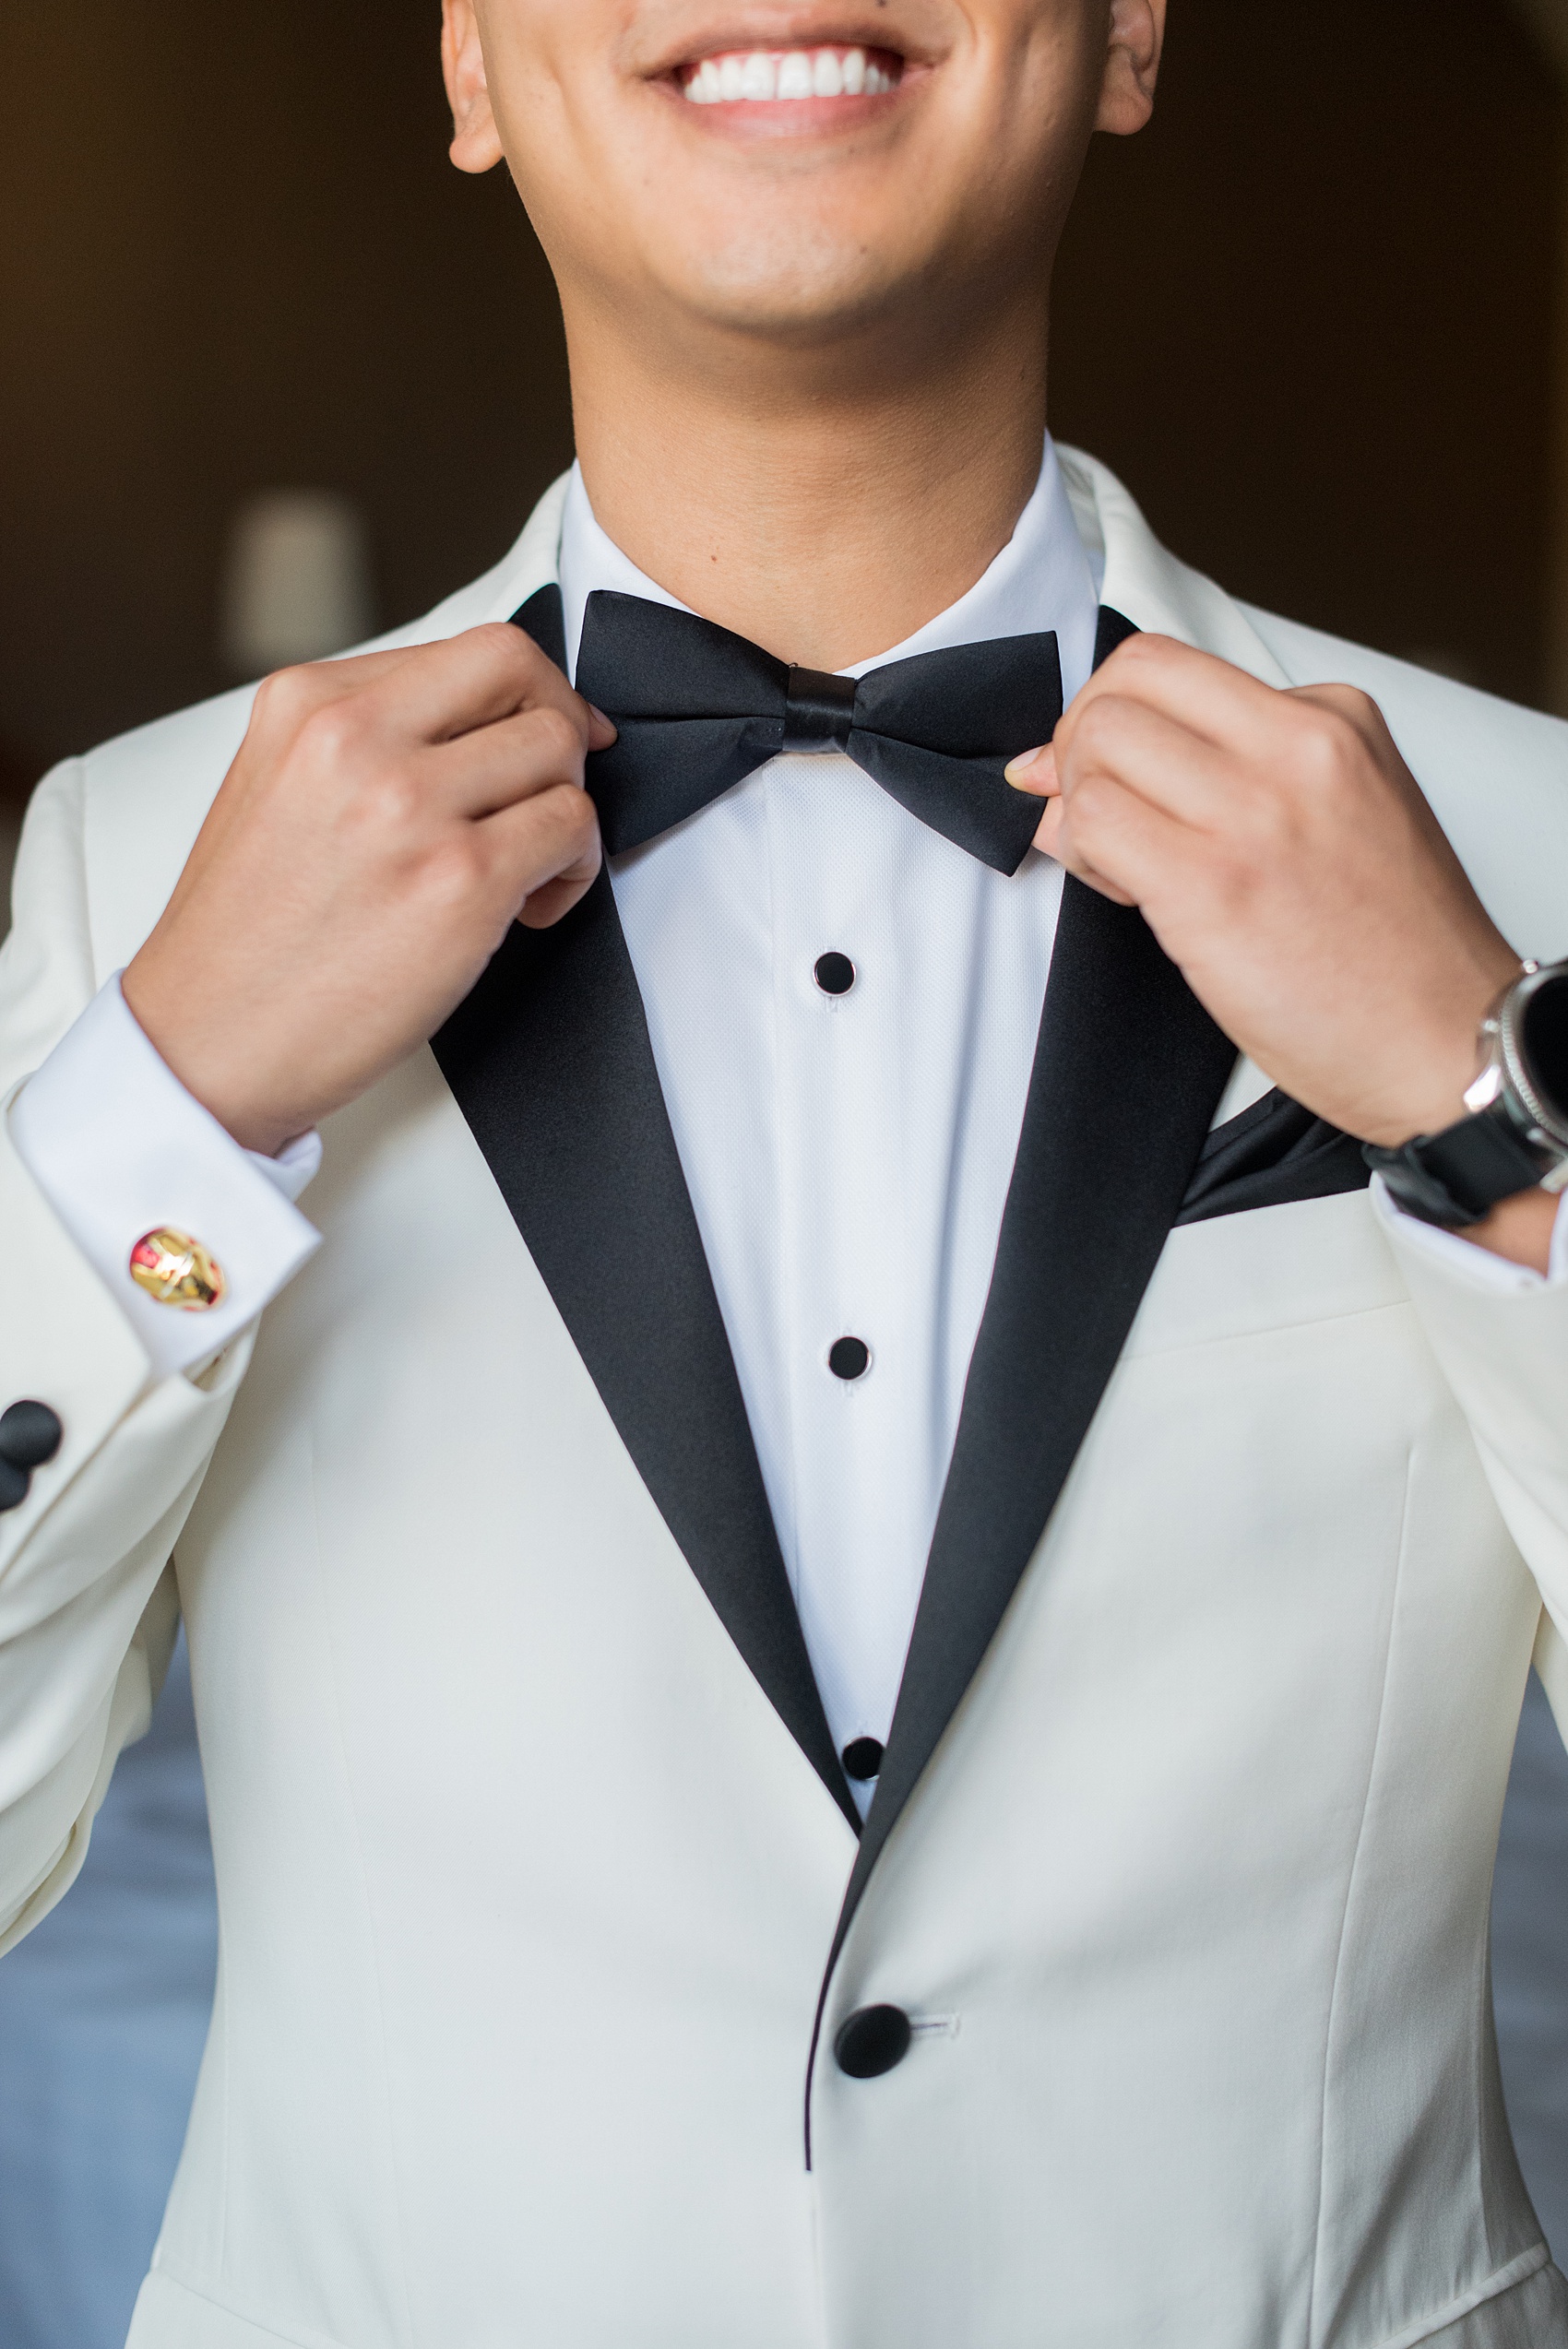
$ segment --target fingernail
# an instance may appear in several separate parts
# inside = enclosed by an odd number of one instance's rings
[[[1004,770],[1004,778],[1009,784],[1018,788],[1026,788],[1026,774],[1043,755],[1045,745],[1017,755],[1006,765]]]

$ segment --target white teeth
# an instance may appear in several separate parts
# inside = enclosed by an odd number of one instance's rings
[[[705,58],[686,77],[683,88],[687,101],[700,104],[771,101],[885,94],[897,87],[897,75],[869,57],[861,47],[774,52],[748,51]]]

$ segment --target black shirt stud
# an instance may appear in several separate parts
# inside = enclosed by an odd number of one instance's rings
[[[854,986],[857,975],[856,967],[849,955],[832,950],[819,956],[814,966],[814,979],[819,991],[831,997],[839,997],[848,993]]]
[[[828,1367],[835,1376],[844,1382],[852,1382],[861,1377],[869,1366],[871,1356],[869,1347],[863,1340],[853,1336],[843,1336],[834,1342],[827,1354]]]
[[[849,1742],[843,1750],[841,1758],[847,1774],[853,1782],[863,1783],[875,1779],[882,1769],[885,1750],[882,1742],[870,1736],[861,1736]]]
[[[904,2058],[911,2045],[912,2030],[909,2019],[903,2010],[891,2004],[878,2004],[856,2011],[844,2023],[834,2040],[835,2054],[839,2069],[851,2079],[872,2079],[894,2070]]]
[[[63,1426],[56,1413],[47,1405],[27,1398],[15,1403],[0,1416],[0,1513],[18,1507],[28,1495],[31,1471],[54,1458],[63,1439]]]

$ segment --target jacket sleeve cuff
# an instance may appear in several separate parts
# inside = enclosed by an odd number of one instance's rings
[[[1410,1298],[1439,1366],[1467,1418],[1508,1526],[1558,1624],[1568,1626],[1568,1282],[1503,1263],[1500,1279],[1486,1269],[1500,1260],[1462,1240],[1443,1251],[1430,1246],[1430,1229],[1390,1207],[1378,1209]],[[1560,1209],[1552,1253],[1558,1259],[1564,1221]]]
[[[271,1161],[244,1149],[173,1075],[125,1005],[116,973],[9,1104],[12,1145],[57,1217],[123,1310],[159,1375],[166,1376],[207,1363],[255,1319],[319,1244],[319,1235],[293,1204],[321,1163],[320,1137],[308,1134]],[[130,1252],[144,1235],[167,1227],[197,1240],[222,1269],[225,1294],[208,1310],[192,1312],[160,1303],[130,1277]]]
[[[1412,1250],[1435,1266],[1445,1267],[1454,1277],[1494,1295],[1517,1295],[1568,1282],[1568,1190],[1563,1192],[1555,1218],[1546,1275],[1480,1247],[1459,1233],[1431,1225],[1403,1210],[1392,1197],[1380,1175],[1374,1175],[1372,1187],[1375,1212],[1398,1250]]]

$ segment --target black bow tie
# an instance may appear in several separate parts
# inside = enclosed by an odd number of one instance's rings
[[[915,816],[1002,873],[1015,872],[1039,827],[1039,803],[1004,782],[1007,761],[1050,740],[1062,711],[1062,684],[1056,636],[1047,633],[965,646],[891,662],[857,681],[784,664],[739,635],[694,615],[623,593],[598,591],[588,600],[576,680],[578,690],[617,724],[618,742],[589,759],[588,780],[610,854],[633,848],[683,822],[778,753],[838,747]],[[560,629],[558,591],[546,590],[516,617],[551,652]],[[545,595],[557,598],[552,613],[532,623]]]

